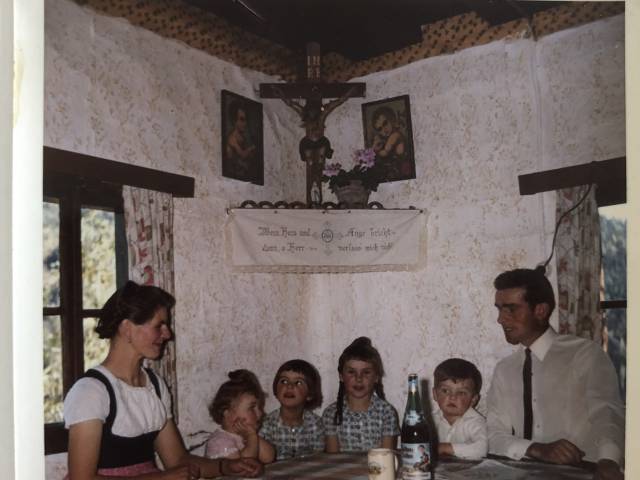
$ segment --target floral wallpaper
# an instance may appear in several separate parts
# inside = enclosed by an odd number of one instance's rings
[[[298,156],[298,142],[303,134],[297,115],[278,100],[264,100],[265,186],[261,187],[221,177],[220,142],[220,89],[226,89],[257,100],[257,84],[278,80],[232,64],[65,0],[53,0],[46,3],[45,141],[47,145],[191,176],[196,178],[196,198],[175,200],[176,344],[180,429],[189,444],[191,433],[214,428],[206,407],[228,371],[242,366],[255,371],[267,392],[278,365],[297,356],[315,363],[323,378],[324,407],[336,397],[338,383],[336,368],[338,355],[358,335],[368,335],[379,349],[387,372],[384,382],[389,401],[402,413],[405,401],[407,373],[416,372],[429,382],[435,365],[450,356],[462,356],[477,364],[488,387],[495,362],[511,351],[497,324],[493,304],[492,279],[505,268],[535,265],[549,254],[555,211],[554,193],[520,197],[517,180],[519,174],[624,155],[624,19],[621,15],[544,37],[498,41],[357,79],[367,83],[367,98],[348,100],[328,117],[326,133],[339,160],[363,145],[360,103],[405,94],[410,95],[417,173],[415,180],[383,184],[370,198],[397,209],[415,205],[428,211],[428,266],[419,272],[310,275],[234,274],[224,261],[226,209],[246,199],[291,201],[304,199],[304,167]],[[58,479],[64,455],[48,459],[48,478]],[[270,396],[267,411],[277,405]]]

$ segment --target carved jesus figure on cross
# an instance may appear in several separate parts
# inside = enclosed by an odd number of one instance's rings
[[[307,78],[305,83],[277,84],[260,84],[260,96],[264,98],[280,98],[300,116],[301,125],[305,130],[305,135],[301,140],[299,146],[300,159],[306,163],[306,199],[308,207],[318,207],[322,205],[322,176],[327,158],[331,158],[333,153],[330,142],[324,134],[326,117],[349,98],[357,96],[364,96],[365,83],[344,83],[324,84],[320,83],[320,60],[318,44],[309,44],[307,51]],[[322,98],[335,98],[323,105]],[[294,101],[293,98],[303,98],[305,103]]]

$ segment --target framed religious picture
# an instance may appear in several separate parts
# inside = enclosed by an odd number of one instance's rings
[[[416,174],[409,99],[408,95],[395,97],[362,104],[363,125],[365,148],[372,148],[376,155],[375,162],[382,166],[385,173],[381,182],[390,182],[416,178]]]
[[[221,93],[222,131],[222,176],[252,183],[259,185],[264,185],[263,132],[263,115],[262,104],[229,91],[223,89]]]

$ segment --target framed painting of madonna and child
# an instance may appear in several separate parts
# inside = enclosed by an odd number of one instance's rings
[[[390,182],[416,178],[416,174],[409,98],[408,94],[396,97],[390,98],[362,104],[363,128],[364,132],[365,148],[372,148],[376,155],[376,162],[384,167],[384,177],[381,182]]]
[[[253,183],[259,185],[264,185],[263,134],[263,115],[262,104],[229,91],[223,89],[221,93],[222,157],[222,176]]]

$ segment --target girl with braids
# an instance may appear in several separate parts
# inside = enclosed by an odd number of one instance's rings
[[[272,463],[275,458],[275,447],[258,434],[263,414],[263,408],[265,401],[265,395],[255,375],[248,370],[240,369],[228,373],[229,380],[222,384],[209,407],[209,411],[214,421],[223,427],[214,432],[207,441],[205,449],[205,456],[211,458],[252,458],[257,459],[263,463]]]
[[[143,359],[159,359],[165,344],[171,338],[170,315],[176,299],[158,287],[139,285],[130,281],[112,295],[101,310],[96,331],[100,337],[110,339],[109,352],[102,364],[89,370],[72,387],[64,402],[65,427],[69,429],[68,463],[70,480],[123,477],[172,480],[190,480],[202,477],[209,478],[224,475],[256,476],[261,470],[261,465],[253,459],[229,460],[211,460],[189,454],[184,447],[180,434],[172,418],[170,394],[164,381],[153,371],[142,366]],[[157,452],[165,469],[160,471],[154,463]]]
[[[327,407],[323,413],[323,420],[325,427],[325,448],[328,453],[359,451],[366,451],[373,448],[395,448],[399,430],[396,410],[385,399],[382,381],[384,370],[379,352],[373,347],[369,338],[359,337],[346,348],[339,359],[338,371],[340,381],[337,401]]]

